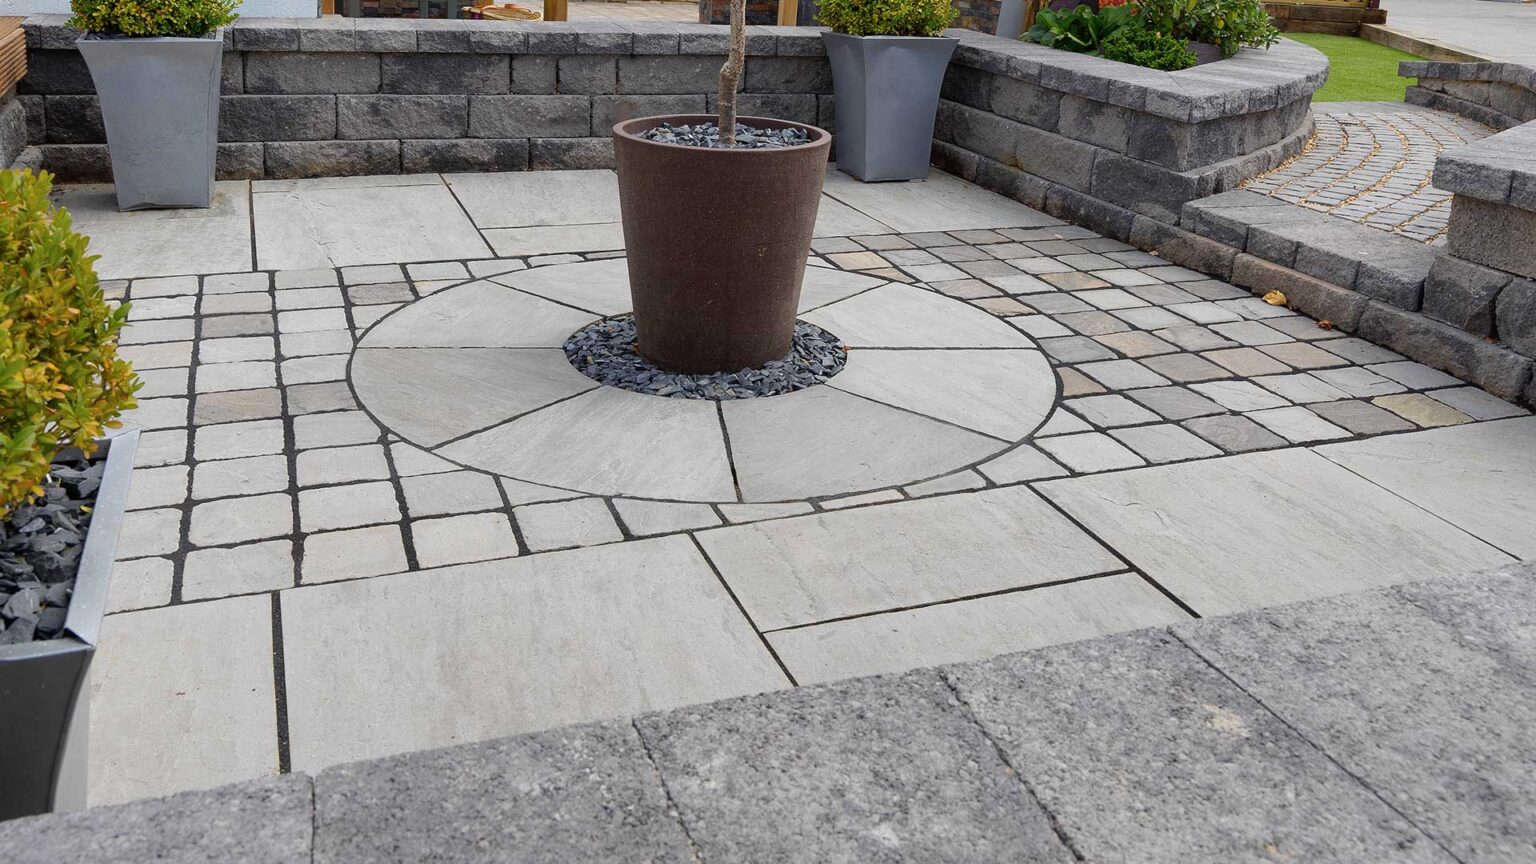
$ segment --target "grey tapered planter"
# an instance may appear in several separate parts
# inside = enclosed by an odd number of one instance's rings
[[[838,169],[865,181],[911,180],[927,177],[939,96],[946,68],[959,39],[942,37],[852,36],[824,31],[823,35],[833,74],[836,103],[835,143]]]
[[[132,38],[86,34],[76,43],[94,79],[105,127],[119,210],[183,207],[208,208],[212,197],[215,171],[223,42],[221,29],[201,38],[166,37]]]
[[[100,441],[106,463],[87,532],[62,633],[53,639],[0,646],[0,736],[5,743],[4,770],[0,772],[0,820],[60,810],[84,809],[89,725],[89,694],[87,678],[107,606],[108,586],[126,508],[128,485],[140,432],[131,429]]]

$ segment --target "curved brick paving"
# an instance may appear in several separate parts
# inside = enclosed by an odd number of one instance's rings
[[[1477,122],[1446,113],[1392,103],[1327,103],[1314,106],[1317,134],[1304,151],[1275,170],[1247,182],[1246,189],[1425,242],[1438,242],[1445,234],[1450,211],[1451,194],[1431,186],[1435,160],[1442,151],[1486,137],[1494,131]]]

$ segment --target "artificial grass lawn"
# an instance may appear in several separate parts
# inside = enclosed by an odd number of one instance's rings
[[[1399,61],[1421,59],[1414,55],[1356,37],[1308,33],[1286,33],[1286,37],[1316,48],[1328,57],[1331,66],[1329,80],[1313,97],[1314,102],[1361,101],[1382,101],[1401,102],[1410,80],[1396,75]]]

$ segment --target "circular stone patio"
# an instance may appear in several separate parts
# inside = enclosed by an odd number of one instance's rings
[[[358,343],[348,370],[361,405],[391,432],[452,462],[526,482],[593,494],[694,502],[775,502],[847,495],[934,479],[989,459],[1025,439],[1045,421],[1057,398],[1057,377],[1029,337],[990,313],[924,288],[818,267],[807,267],[799,317],[841,336],[851,351],[844,370],[826,383],[786,395],[720,402],[657,397],[599,385],[571,367],[561,346],[573,332],[599,318],[630,312],[626,264],[622,258],[540,267],[450,287],[401,308],[376,323]]]

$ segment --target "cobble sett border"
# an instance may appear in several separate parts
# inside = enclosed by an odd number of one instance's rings
[[[875,263],[864,257],[838,258],[852,250],[879,254],[917,247],[953,265],[964,278],[918,284],[1000,316],[1041,344],[1057,374],[1059,409],[1033,438],[983,463],[899,489],[770,505],[709,505],[718,524],[771,519],[1088,474],[1385,434],[1526,414],[1522,410],[1383,349],[1320,327],[1308,319],[1268,305],[1240,289],[1082,229],[1066,226],[823,239],[813,242],[817,266]],[[156,456],[156,464],[188,466],[188,490],[181,502],[148,507],[177,512],[180,531],[175,550],[159,556],[174,567],[168,598],[132,608],[213,600],[246,592],[272,596],[274,636],[281,637],[280,591],[305,583],[305,541],[323,532],[306,529],[299,508],[306,490],[360,485],[351,481],[300,487],[298,469],[301,418],[365,417],[349,382],[316,412],[296,413],[295,395],[307,396],[312,383],[286,383],[282,362],[311,354],[290,354],[270,323],[274,313],[191,316],[194,349],[183,394],[188,404],[188,435],[175,456]],[[257,542],[288,541],[294,561],[292,587],[186,598],[183,579],[188,554],[197,549],[238,549],[248,542],[194,546],[187,540],[197,505],[189,486],[208,457],[195,454],[197,430],[228,424],[198,424],[196,383],[208,342],[208,323],[235,319],[272,337],[287,478],[279,494],[290,497],[292,531]],[[263,273],[274,308],[284,295],[328,284],[339,287],[349,352],[364,331],[401,304],[359,304],[344,284],[347,270]],[[409,446],[381,428],[366,440],[348,440],[341,445],[382,444],[398,518],[365,520],[342,530],[381,525],[399,525],[406,571],[420,571],[405,480],[400,461]],[[458,266],[479,273],[614,257],[614,252],[404,265],[397,282],[415,299],[468,279],[418,280],[412,274],[441,275],[432,268]],[[215,276],[109,283],[111,294],[132,300],[138,285],[151,297],[198,284],[200,299],[222,296],[205,290]],[[533,553],[517,513],[527,503],[497,482],[497,507],[469,507],[468,513],[497,513],[509,520],[519,556]],[[281,638],[274,652],[280,768],[289,770]],[[622,543],[637,538],[612,497],[571,493],[568,500],[601,498]],[[1200,385],[1223,381],[1244,391],[1213,410]],[[918,282],[909,274],[931,263],[851,270],[898,281]],[[1117,554],[1116,574],[1135,573],[1189,612],[1183,602]],[[1016,295],[991,286],[989,278],[1030,292]],[[714,525],[645,536],[691,535]],[[1331,376],[1340,385],[1364,388],[1350,394],[1326,382]],[[1301,430],[1291,442],[1269,427],[1283,431]],[[1091,407],[1074,399],[1109,397]],[[1332,417],[1338,425],[1307,412],[1312,408]],[[1287,409],[1283,423],[1268,413]],[[1166,446],[1186,448],[1182,453],[1162,453]],[[1053,277],[1074,290],[1052,288]],[[1093,269],[1077,271],[1066,258]],[[767,632],[752,624],[767,647]]]

